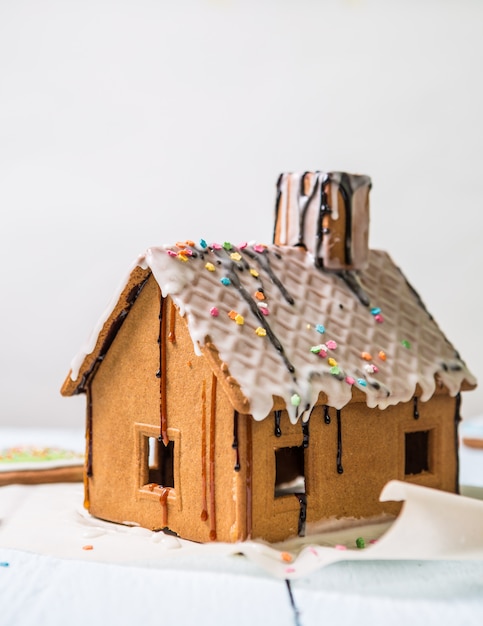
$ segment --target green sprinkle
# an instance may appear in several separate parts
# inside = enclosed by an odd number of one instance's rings
[[[329,371],[330,371],[330,374],[335,375],[339,375],[341,372],[341,370],[339,366],[332,366]]]
[[[405,339],[401,341],[402,346],[408,349],[412,348],[411,347],[411,345],[409,341]]]
[[[291,404],[296,407],[297,407],[300,405],[301,401],[301,399],[299,395],[295,393],[291,396]]]
[[[232,245],[230,242],[225,241],[223,244],[223,248],[226,250],[231,250],[233,246]]]
[[[362,537],[358,537],[356,540],[356,546],[358,549],[362,549],[365,548],[365,541]]]

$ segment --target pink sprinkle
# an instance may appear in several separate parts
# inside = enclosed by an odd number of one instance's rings
[[[243,242],[239,244],[238,248],[241,249],[245,249],[247,246],[248,245],[247,242]]]
[[[310,547],[309,549],[310,553],[314,555],[315,556],[319,556],[317,551],[314,547]]]
[[[355,383],[355,379],[349,376],[348,375],[345,379],[345,382],[350,385],[353,385]]]
[[[222,248],[222,246],[221,245],[217,243],[213,243],[212,246],[213,249],[217,250],[221,250]]]
[[[169,250],[168,248],[167,253],[168,255],[172,257],[177,257],[177,253],[172,250]]]
[[[267,307],[260,307],[260,311],[264,316],[268,316],[269,315],[269,311]]]
[[[345,545],[340,544],[336,544],[334,547],[335,549],[343,551],[348,549],[347,548]]]
[[[378,540],[376,539],[372,539],[368,542],[371,544],[377,544],[378,542]]]
[[[373,370],[372,368],[373,373],[377,373],[379,372],[379,368],[375,365],[373,363]]]
[[[289,567],[285,569],[285,573],[294,573],[296,571],[295,568],[291,567]]]
[[[380,314],[378,314],[374,316],[375,321],[378,323],[383,323],[384,319],[382,315]]]
[[[259,244],[255,244],[253,247],[253,250],[256,252],[260,253],[264,252],[265,248],[263,245]]]
[[[217,307],[212,307],[210,310],[210,314],[214,317],[218,317],[219,313],[219,311]]]
[[[337,344],[336,341],[332,340],[330,340],[326,342],[327,348],[331,350],[335,350],[337,348]]]
[[[327,351],[323,349],[320,349],[319,353],[318,351],[318,356],[322,358],[325,358],[327,355]]]

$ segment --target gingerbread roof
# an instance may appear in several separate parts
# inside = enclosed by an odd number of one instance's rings
[[[263,420],[281,399],[293,420],[306,418],[321,396],[330,407],[341,408],[355,395],[364,394],[368,406],[382,408],[409,400],[417,393],[423,402],[432,396],[438,385],[444,385],[451,395],[476,384],[475,379],[398,268],[384,251],[370,251],[367,269],[356,272],[326,271],[317,267],[311,254],[300,247],[252,244],[235,247],[228,243],[208,245],[202,242],[150,248],[137,260],[123,288],[94,331],[89,344],[73,361],[71,373],[63,388],[64,395],[81,392],[105,353],[147,278],[152,273],[164,297],[170,296],[186,320],[197,353],[205,355],[220,378],[236,409]]]

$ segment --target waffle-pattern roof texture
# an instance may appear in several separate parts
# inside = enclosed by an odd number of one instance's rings
[[[244,396],[248,410],[257,420],[265,418],[272,410],[274,398],[283,399],[292,420],[307,419],[321,392],[330,406],[341,408],[351,400],[354,388],[364,392],[368,406],[382,408],[409,400],[418,392],[423,402],[432,396],[439,382],[455,396],[463,385],[474,386],[476,381],[454,348],[441,331],[403,275],[384,251],[370,251],[368,268],[359,272],[329,272],[317,267],[311,254],[299,247],[249,244],[236,247],[228,243],[209,246],[203,242],[151,248],[135,262],[137,267],[152,272],[164,296],[170,296],[186,320],[197,353],[215,351],[225,373]],[[77,383],[99,346],[99,335],[112,321],[115,302],[95,329],[90,344],[73,362],[71,380]]]

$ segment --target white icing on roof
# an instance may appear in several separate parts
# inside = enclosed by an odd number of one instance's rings
[[[135,262],[142,268],[150,268],[164,296],[169,295],[184,315],[196,350],[210,338],[249,402],[251,414],[258,420],[265,418],[271,410],[274,396],[283,398],[293,422],[299,417],[307,419],[321,391],[327,394],[330,407],[341,408],[351,400],[353,386],[365,392],[368,406],[382,408],[412,399],[418,384],[422,390],[421,401],[429,400],[435,390],[435,376],[439,378],[453,396],[458,393],[464,380],[475,385],[475,379],[442,333],[404,277],[385,252],[370,251],[368,268],[360,273],[340,274],[315,268],[313,256],[300,248],[250,245],[238,247],[206,246],[202,245],[152,247]],[[71,378],[76,380],[85,357],[94,349],[97,336],[110,314],[107,310],[93,333],[89,344],[73,361]],[[362,290],[371,303],[364,306],[355,293]]]

